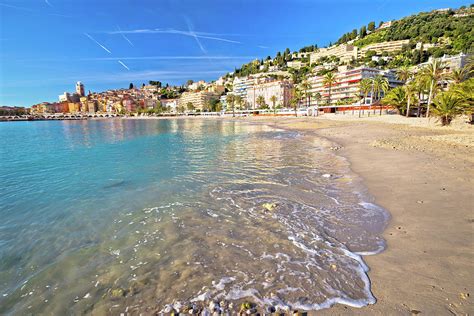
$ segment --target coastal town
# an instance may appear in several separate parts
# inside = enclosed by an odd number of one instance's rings
[[[0,133],[5,140],[0,147],[0,315],[293,315],[474,315],[474,190],[474,4],[461,0],[400,1],[392,0],[352,1],[291,1],[258,0],[244,5],[242,1],[131,1],[78,3],[58,0],[32,1],[3,0],[0,6]]]
[[[25,108],[2,106],[0,112],[3,120],[40,119],[70,119],[96,117],[137,116],[218,115],[249,115],[253,114],[317,116],[321,113],[344,111],[359,111],[377,107],[396,110],[408,116],[426,115],[438,92],[448,91],[453,84],[460,84],[469,78],[472,73],[472,58],[466,50],[455,48],[451,37],[441,36],[424,42],[416,38],[384,41],[370,39],[380,37],[401,22],[397,21],[381,22],[377,28],[374,22],[344,35],[336,44],[323,48],[312,45],[293,52],[288,49],[272,58],[257,59],[211,82],[189,80],[181,86],[174,86],[153,80],[135,87],[131,82],[128,88],[98,92],[88,91],[84,83],[77,81],[74,92],[63,92],[55,102],[44,102]],[[472,7],[456,9],[441,9],[428,13],[433,19],[438,18],[470,21],[474,11]],[[406,100],[411,93],[418,103],[410,109],[406,101],[404,106],[389,96],[398,87],[405,87],[403,91]],[[434,86],[429,83],[434,74],[436,82]],[[471,103],[466,112],[469,116],[473,108]],[[435,66],[435,74],[428,72]]]

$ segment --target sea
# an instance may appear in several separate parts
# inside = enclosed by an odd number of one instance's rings
[[[129,119],[116,118],[102,120],[11,122],[0,123],[0,315],[62,315],[83,314],[106,315],[150,315],[183,311],[236,313],[242,308],[261,310],[316,310],[330,307],[336,303],[359,307],[375,303],[364,257],[382,252],[386,244],[381,235],[389,218],[388,213],[374,203],[361,178],[350,170],[349,162],[332,149],[329,141],[311,134],[286,130],[258,122],[217,118]]]

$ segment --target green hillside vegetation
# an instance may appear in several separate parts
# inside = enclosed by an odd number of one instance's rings
[[[372,67],[391,68],[397,68],[403,66],[410,66],[425,62],[432,56],[437,58],[445,55],[454,55],[461,52],[468,53],[474,51],[474,4],[469,7],[462,7],[456,10],[424,12],[394,21],[390,27],[382,29],[376,29],[375,22],[371,22],[366,26],[362,26],[359,30],[355,29],[339,38],[336,44],[342,44],[350,42],[359,47],[375,43],[408,39],[411,41],[399,52],[381,55],[391,57],[391,60],[372,61],[371,57],[375,54],[369,54],[364,58],[350,62],[354,66],[366,64]],[[278,52],[274,58],[268,56],[265,60],[255,60],[236,68],[233,75],[229,74],[225,76],[236,76],[241,77],[268,71],[270,66],[277,66],[279,70],[287,70],[287,62],[293,60],[289,47],[283,53]],[[291,70],[292,76],[298,81],[310,69]],[[418,42],[438,45],[424,51],[415,48]],[[299,49],[300,53],[317,51],[318,45],[310,45]],[[322,60],[312,66],[323,64],[327,60]],[[454,16],[464,14],[468,16]],[[300,60],[304,63],[309,60]]]

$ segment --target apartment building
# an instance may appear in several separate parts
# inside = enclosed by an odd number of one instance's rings
[[[255,82],[255,79],[251,76],[247,77],[245,77],[239,78],[240,77],[235,77],[233,83],[233,92],[231,92],[235,95],[239,95],[243,100],[247,100],[247,94],[249,87],[253,86]]]
[[[246,101],[252,109],[258,108],[260,106],[256,103],[258,96],[263,96],[267,105],[271,108],[273,107],[273,103],[271,100],[272,96],[276,96],[277,99],[275,104],[276,106],[287,107],[290,105],[290,101],[292,94],[292,90],[293,86],[291,82],[284,80],[279,80],[277,81],[268,81],[258,82],[252,86],[248,88],[247,97]]]
[[[335,105],[346,100],[354,98],[358,98],[363,95],[360,92],[360,81],[365,78],[373,78],[378,75],[381,75],[387,78],[390,86],[394,87],[402,84],[403,82],[399,81],[396,76],[396,72],[391,70],[382,70],[374,68],[370,68],[365,66],[354,68],[347,66],[340,66],[335,74],[336,74],[336,83],[331,88],[331,105]],[[324,76],[314,76],[308,79],[312,87],[311,92],[320,94],[323,101],[327,102],[329,98],[329,86],[323,85]],[[316,101],[311,101],[312,105],[316,105]]]
[[[452,56],[448,55],[445,55],[440,58],[436,59],[441,62],[444,68],[444,73],[448,73],[455,69],[459,69],[465,66],[466,62],[467,64],[467,57],[469,56],[463,53],[460,53],[460,54]],[[427,62],[419,64],[419,65],[413,67],[416,72],[420,69],[424,67],[433,61],[433,57],[431,56]]]
[[[210,100],[219,98],[218,94],[217,94],[213,92],[203,91],[199,91],[197,92],[184,92],[179,99],[178,104],[178,106],[182,106],[187,109],[187,103],[192,103],[193,105],[196,110],[202,110],[204,107]]]
[[[409,40],[400,40],[396,41],[392,41],[379,43],[375,43],[367,45],[359,49],[358,57],[364,57],[367,52],[369,50],[377,52],[377,54],[382,54],[383,52],[387,52],[389,53],[399,51],[402,49],[403,45],[407,45],[409,42]]]
[[[310,64],[316,63],[320,58],[332,56],[338,57],[342,62],[348,62],[353,59],[357,59],[358,55],[358,47],[348,44],[344,44],[340,45],[335,45],[328,48],[322,48],[317,51],[310,54]]]
[[[178,103],[178,99],[161,99],[161,106],[165,108],[169,108],[171,112],[175,112],[177,111]]]

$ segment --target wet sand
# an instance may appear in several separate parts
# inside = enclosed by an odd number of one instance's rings
[[[371,280],[373,293],[377,299],[377,303],[360,309],[337,305],[329,309],[317,312],[318,315],[343,315],[348,314],[369,315],[407,315],[414,314],[437,315],[462,315],[474,313],[474,145],[474,129],[470,126],[442,128],[425,125],[418,119],[408,120],[388,117],[360,119],[327,115],[319,118],[249,118],[248,120],[258,121],[283,128],[300,130],[305,133],[314,133],[335,142],[333,149],[349,160],[352,170],[362,176],[376,203],[386,208],[391,214],[392,218],[384,234],[388,247],[382,254],[363,257],[370,268],[369,276]]]

